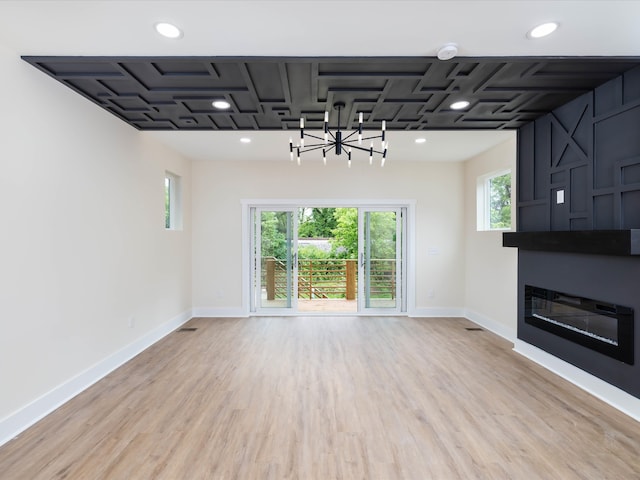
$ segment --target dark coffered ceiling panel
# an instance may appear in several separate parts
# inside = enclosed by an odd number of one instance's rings
[[[25,56],[25,60],[140,130],[277,130],[298,128],[301,115],[305,118],[307,129],[321,129],[325,110],[331,111],[330,125],[336,127],[339,113],[331,108],[337,101],[346,104],[340,123],[348,128],[355,124],[358,112],[364,112],[365,128],[378,128],[384,119],[389,130],[467,129],[512,129],[517,128],[640,64],[639,58],[539,58],[516,57],[460,58],[444,61],[429,57],[358,58],[190,57],[43,57]],[[232,107],[225,111],[215,109],[211,102],[217,99],[226,99]],[[464,99],[471,103],[465,110],[451,110],[451,102]]]

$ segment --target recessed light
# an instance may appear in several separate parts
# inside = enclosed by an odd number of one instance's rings
[[[158,33],[163,36],[167,38],[174,39],[180,38],[182,35],[182,31],[176,26],[172,24],[164,22],[160,22],[155,24],[155,28]]]
[[[426,138],[416,138],[415,141],[416,144],[422,144],[426,142]]]
[[[528,37],[531,38],[539,38],[544,37],[554,32],[558,27],[558,23],[554,22],[548,22],[550,23],[545,23],[537,26],[530,31],[529,30]]]
[[[466,101],[462,100],[464,101],[459,101],[455,102],[450,105],[450,108],[456,110],[460,110],[465,108],[469,106],[470,102],[468,101]]]
[[[251,143],[251,139],[247,137],[242,137],[241,139],[240,137],[240,142],[246,144]]]
[[[218,109],[227,109],[231,106],[229,102],[222,100],[217,100],[212,102],[212,106]]]

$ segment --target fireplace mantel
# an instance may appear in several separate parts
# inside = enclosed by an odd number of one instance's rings
[[[526,250],[604,255],[629,256],[640,255],[640,229],[629,229],[625,230],[598,230],[564,231],[514,232],[503,232],[503,247],[515,247]]]

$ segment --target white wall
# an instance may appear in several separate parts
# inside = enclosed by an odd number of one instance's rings
[[[355,160],[353,169],[335,163],[323,168],[319,158],[298,167],[289,162],[192,162],[182,158],[19,59],[18,54],[0,46],[0,130],[2,137],[0,144],[0,198],[3,215],[0,245],[0,437],[38,418],[54,400],[65,400],[65,384],[80,388],[92,375],[146,346],[169,328],[189,318],[191,310],[224,313],[243,313],[242,296],[241,199],[256,199],[415,200],[416,302],[409,308],[415,315],[461,314],[468,311],[507,329],[515,328],[515,252],[501,247],[498,233],[475,232],[475,176],[515,160],[515,145],[501,147],[467,163],[389,163],[382,169]],[[184,231],[165,231],[163,177],[165,169],[183,176]],[[129,328],[129,318],[135,318],[135,328]]]
[[[191,164],[21,60],[17,54],[0,45],[0,133],[0,202],[2,209],[0,247],[0,439],[19,423],[9,421],[37,400],[41,405],[28,414],[38,416],[46,406],[42,399],[86,371],[119,354],[163,326],[189,318],[191,303],[191,245],[190,192]],[[185,214],[185,231],[175,232],[164,230],[164,169],[183,175]],[[129,317],[135,318],[135,328],[128,328]]]
[[[416,257],[413,261],[416,269],[416,314],[445,313],[454,309],[461,313],[463,307],[464,263],[463,198],[463,163],[395,163],[391,159],[384,168],[368,165],[368,160],[354,161],[351,170],[344,163],[331,162],[324,168],[319,155],[315,160],[308,156],[300,167],[286,160],[279,162],[240,162],[218,161],[193,163],[193,305],[195,314],[242,314],[242,244],[241,199],[324,199],[328,200],[369,199],[399,199],[416,200]],[[428,255],[429,248],[439,251],[439,255]],[[434,296],[429,298],[432,289]]]
[[[514,139],[499,145],[476,157],[466,161],[464,166],[465,212],[464,226],[465,236],[465,286],[464,301],[468,318],[486,326],[495,332],[513,341],[516,337],[517,313],[517,249],[502,247],[502,231],[477,231],[476,212],[476,185],[479,176],[505,169],[512,169],[512,198],[515,199],[515,189],[516,141],[514,132]],[[515,231],[515,208],[512,208],[512,224]]]

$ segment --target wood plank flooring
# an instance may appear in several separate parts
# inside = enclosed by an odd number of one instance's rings
[[[187,325],[198,330],[174,332],[0,449],[0,478],[5,479],[374,479],[640,479],[640,424],[511,351],[511,344],[488,332],[465,330],[475,325],[463,319],[415,319],[395,317],[316,317],[226,319],[193,319]]]

